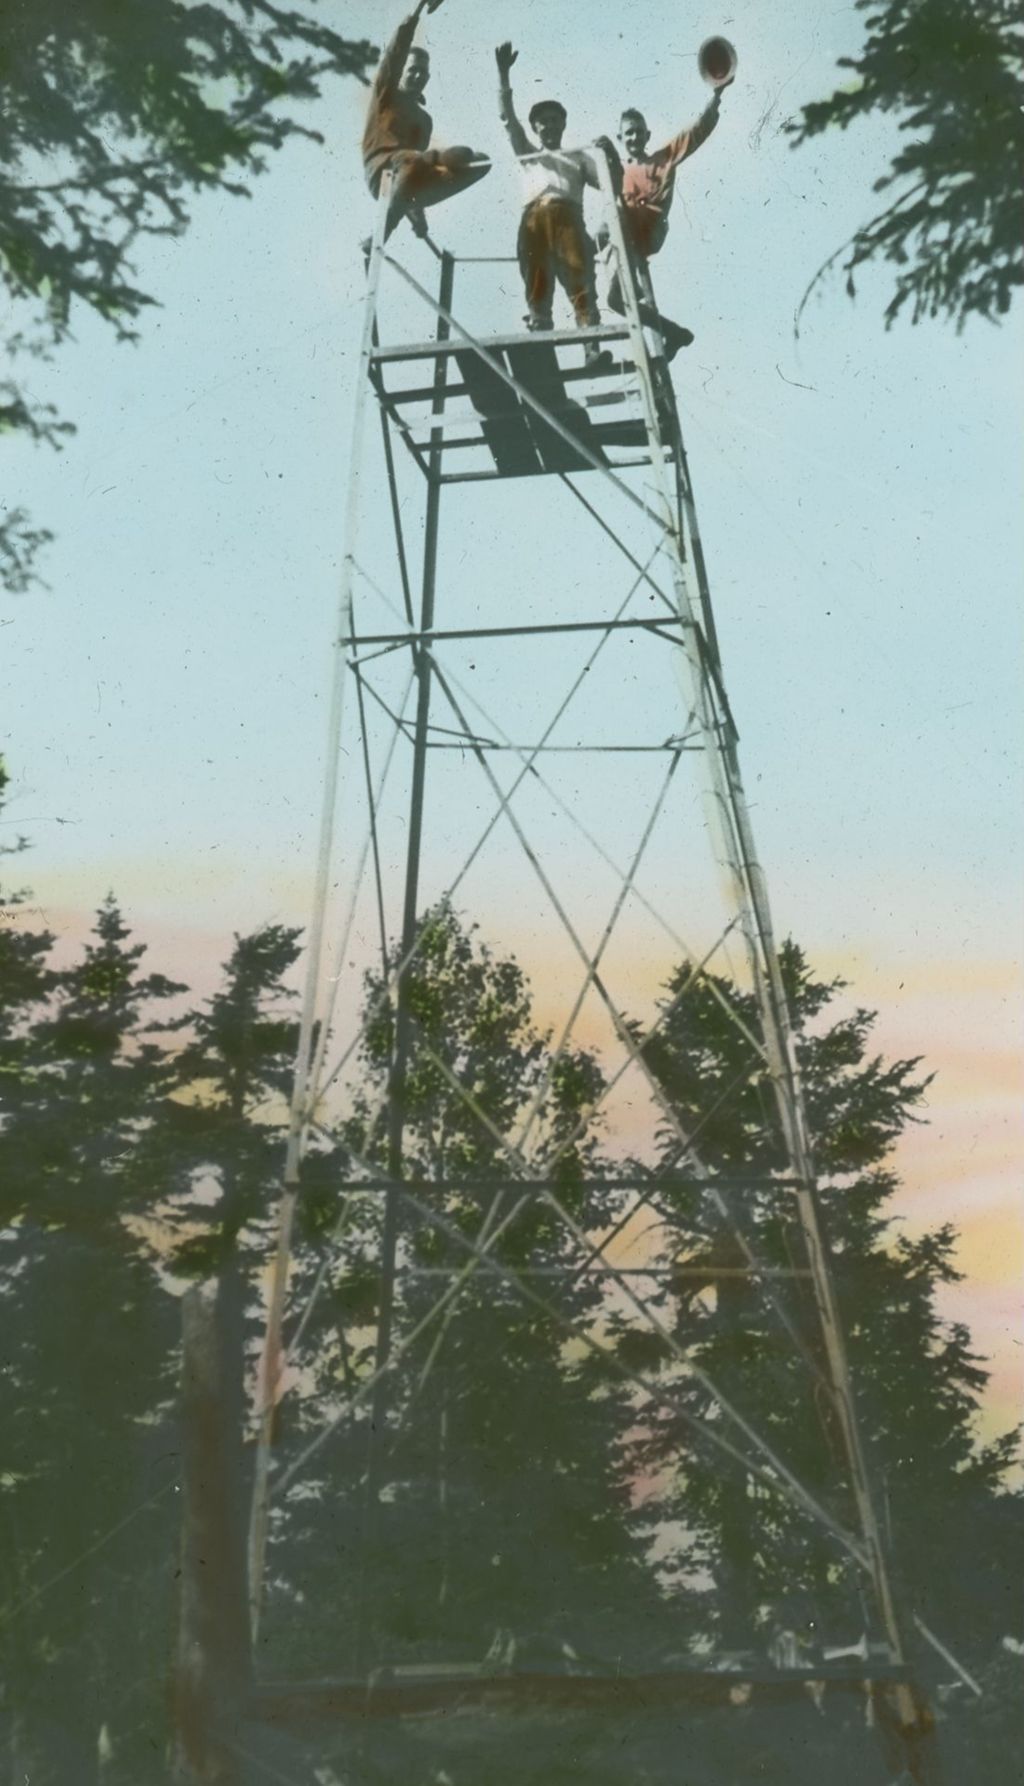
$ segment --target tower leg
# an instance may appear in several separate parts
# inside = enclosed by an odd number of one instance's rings
[[[252,1642],[257,1642],[269,1516],[271,1448],[275,1410],[283,1359],[282,1327],[294,1222],[298,1200],[301,1162],[318,1086],[319,1068],[327,1036],[317,1037],[317,998],[337,806],[344,697],[352,622],[354,558],[359,512],[362,443],[391,178],[386,172],[382,181],[368,269],[367,297],[353,425],[345,535],[346,547],[340,587],[328,729],[325,778],[313,914],[299,1032],[282,1195],[278,1218],[278,1235],[258,1389],[259,1424],[248,1545],[248,1581]]]
[[[658,397],[659,381],[645,341],[641,305],[608,167],[601,157],[599,167],[644,408],[660,516],[672,565],[680,616],[686,627],[690,701],[702,728],[710,780],[710,805],[734,904],[742,923],[782,1136],[797,1189],[796,1200],[813,1283],[817,1313],[836,1417],[846,1456],[878,1614],[894,1663],[904,1663],[904,1647],[888,1561],[877,1516],[851,1385],[846,1344],[819,1215],[812,1150],[788,1008],[775,941],[765,878],[758,859],[734,739],[723,720],[721,692],[708,670],[708,655],[718,659],[713,635],[699,648],[698,601],[694,597],[682,530],[685,500],[672,503],[664,476],[664,444]],[[908,1745],[914,1744],[922,1723],[911,1689],[898,1685],[892,1695],[897,1717]],[[662,380],[662,407],[669,406],[677,451],[682,447],[672,388]],[[678,483],[677,498],[688,494]]]
[[[418,691],[401,941],[401,961],[406,962],[416,944],[432,672],[429,652],[423,647],[414,648]],[[398,980],[394,1042],[388,1093],[388,1174],[393,1180],[401,1179],[404,1136],[404,1098],[412,1029],[407,972],[401,971]],[[431,630],[434,622],[441,495],[441,431],[434,430],[429,451],[423,566],[419,626],[422,634]],[[395,1272],[399,1232],[400,1192],[392,1187],[386,1192],[381,1264],[381,1296],[375,1366],[380,1374],[391,1352]],[[372,1549],[377,1517],[385,1418],[389,1386],[387,1378],[379,1376],[372,1400],[367,1467],[366,1547]],[[450,311],[454,284],[454,258],[446,252],[442,257],[439,301],[444,312]],[[440,355],[435,363],[433,411],[439,416],[443,412],[448,360]],[[365,1605],[361,1606],[357,1666],[366,1664]],[[436,333],[439,340],[448,339],[449,326],[441,316]]]

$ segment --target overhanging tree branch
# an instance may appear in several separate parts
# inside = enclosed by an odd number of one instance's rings
[[[810,103],[787,127],[795,146],[866,117],[897,115],[905,141],[873,188],[876,193],[910,182],[891,205],[863,225],[815,274],[797,312],[797,325],[809,295],[829,267],[842,260],[848,294],[855,295],[855,274],[870,262],[885,261],[896,270],[895,290],[884,311],[887,327],[904,311],[914,321],[945,317],[961,330],[972,314],[993,322],[1005,315],[1024,278],[1024,236],[1020,230],[1019,196],[1024,175],[1024,30],[1019,0],[887,0],[856,0],[858,10],[867,12],[865,41],[859,56],[839,59],[854,78],[824,101]]]
[[[366,40],[349,40],[304,10],[279,8],[264,0],[161,0],[77,1],[74,7],[40,5],[5,7],[0,62],[5,101],[0,127],[0,282],[27,322],[7,339],[8,353],[48,357],[68,337],[74,308],[84,304],[128,341],[142,312],[157,300],[137,282],[132,258],[142,238],[180,235],[188,227],[193,197],[207,189],[245,196],[247,180],[265,170],[270,155],[293,137],[320,138],[294,115],[295,107],[318,97],[325,76],[346,75],[365,81],[376,52]],[[18,511],[0,517],[0,579],[9,590],[24,590],[35,580],[35,554],[50,536]],[[68,425],[44,425],[26,395],[10,387],[14,400],[3,406],[4,424],[57,447]]]

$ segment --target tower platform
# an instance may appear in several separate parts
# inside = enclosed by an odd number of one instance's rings
[[[618,323],[540,333],[504,333],[471,342],[457,337],[373,348],[370,358],[370,376],[379,401],[424,475],[430,475],[427,458],[432,446],[441,458],[435,475],[445,484],[585,471],[600,466],[619,471],[650,463],[651,447],[642,408],[636,365],[629,355],[629,328]],[[608,361],[597,369],[579,363],[582,347],[596,343]],[[671,433],[668,391],[658,405],[665,434]],[[544,418],[553,417],[573,438],[569,441]],[[433,381],[427,384],[421,375],[426,362],[433,367]]]

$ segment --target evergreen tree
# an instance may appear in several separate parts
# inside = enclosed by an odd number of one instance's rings
[[[632,1416],[627,1400],[560,1324],[482,1266],[391,1375],[369,1464],[365,1421],[349,1420],[311,1463],[280,1511],[287,1575],[276,1574],[266,1621],[282,1644],[288,1628],[303,1628],[303,1667],[353,1666],[360,1632],[363,1661],[479,1664],[487,1655],[528,1668],[605,1667],[652,1653],[686,1618],[684,1602],[665,1603],[638,1541],[623,1441]],[[426,916],[406,989],[414,1024],[403,1098],[402,1178],[419,1201],[451,1226],[446,1233],[402,1203],[392,1344],[399,1348],[468,1259],[451,1230],[475,1240],[515,1206],[517,1169],[496,1136],[514,1137],[526,1111],[539,1098],[531,1169],[554,1180],[560,1201],[589,1233],[613,1220],[616,1197],[604,1183],[594,1124],[580,1123],[604,1084],[594,1057],[575,1048],[555,1060],[549,1037],[534,1024],[529,984],[516,960],[495,955],[444,905]],[[283,1412],[283,1461],[362,1385],[373,1368],[383,1213],[379,1192],[357,1197],[295,1365],[315,1380],[299,1417]],[[339,1134],[340,1156],[310,1158],[303,1211],[308,1235],[322,1238],[337,1216],[339,1163],[351,1191],[366,1164],[385,1176],[393,1156],[380,1118],[392,1079],[395,1011],[378,976],[367,976],[361,1076]],[[497,1242],[494,1254],[583,1332],[605,1317],[604,1288],[592,1275],[573,1275],[583,1256],[552,1207],[532,1194]],[[386,1754],[374,1755],[382,1777],[433,1778]],[[456,1750],[438,1758],[454,1780],[476,1779]],[[488,1731],[486,1778],[506,1777],[490,1747],[501,1735]],[[540,1747],[550,1770],[560,1737],[548,1727]],[[367,1470],[377,1494],[367,1511]]]
[[[297,931],[269,925],[247,937],[239,937],[224,970],[224,985],[204,1006],[190,1011],[167,1028],[188,1033],[186,1043],[173,1057],[171,1095],[164,1101],[152,1139],[155,1165],[166,1188],[170,1263],[179,1275],[215,1281],[223,1343],[238,1383],[239,1409],[250,1295],[247,1279],[263,1262],[251,1251],[254,1239],[265,1246],[265,1226],[274,1216],[281,1175],[281,1132],[287,1108],[298,1028],[287,1007],[293,996],[284,979],[298,956]]]
[[[285,979],[298,954],[297,931],[269,925],[249,936],[236,938],[221,987],[204,1006],[190,1011],[171,1026],[187,1036],[174,1061],[172,1095],[164,1100],[150,1139],[153,1168],[164,1188],[162,1250],[169,1268],[178,1276],[213,1288],[212,1339],[220,1385],[220,1421],[216,1470],[223,1473],[222,1534],[202,1563],[207,1575],[206,1609],[220,1605],[218,1629],[209,1636],[216,1664],[234,1684],[244,1680],[250,1666],[245,1551],[251,1492],[248,1440],[253,1411],[253,1373],[263,1319],[261,1286],[281,1184],[283,1136],[297,1036]]]
[[[49,931],[29,926],[28,890],[0,883],[0,1244],[6,1252],[21,1195],[13,1160],[12,1133],[23,1111],[32,1105],[34,1070],[29,1022],[46,999],[53,981],[48,962],[54,939]],[[0,1608],[0,1654],[2,1658],[5,1761],[15,1779],[26,1753],[26,1695],[31,1659],[24,1631],[18,1628],[13,1611],[32,1590],[33,1567],[19,1544],[13,1492],[17,1481],[5,1458],[0,1479]],[[16,1392],[11,1363],[5,1358],[0,1377],[0,1401],[7,1430]],[[9,1268],[0,1272],[0,1294],[8,1332],[13,1333],[13,1296]],[[19,856],[28,847],[25,837],[0,845],[0,858]],[[0,757],[0,817],[10,784],[10,773]]]
[[[31,1014],[39,1009],[54,984],[48,961],[54,940],[51,932],[28,923],[30,894],[26,889],[0,884],[0,1109],[3,1115],[2,1139],[26,1100],[31,1100],[33,1080],[32,1046],[27,1033]],[[0,1218],[5,1222],[17,1211],[19,1195],[16,1176],[8,1173],[0,1182]],[[19,857],[28,848],[28,839],[18,835],[10,842],[0,845],[0,859]],[[4,809],[10,782],[10,773],[0,755],[0,816]]]
[[[0,1394],[5,1439],[0,1487],[5,1562],[0,1630],[6,1649],[12,1751],[44,1785],[94,1779],[105,1749],[104,1783],[119,1786],[163,1773],[179,1547],[178,1439],[173,1422],[179,1376],[180,1326],[175,1301],[157,1279],[168,1271],[214,1282],[221,1353],[228,1375],[236,1539],[244,1545],[248,1492],[241,1449],[250,1409],[245,1373],[260,1317],[258,1287],[280,1175],[280,1130],[296,1037],[282,981],[297,952],[295,934],[274,927],[236,941],[222,987],[205,1006],[171,1022],[156,1022],[159,1004],[185,991],[159,975],[145,975],[115,903],[107,899],[83,960],[62,971],[48,964],[52,938],[7,925],[0,932],[4,961],[0,1062],[6,1095],[0,1149],[5,1225],[0,1242],[0,1284],[12,1332]],[[172,1053],[165,1038],[185,1030],[185,1043]]]
[[[886,1062],[870,1051],[874,1015],[862,1009],[837,1017],[830,1008],[845,987],[815,980],[798,948],[787,943],[781,955],[821,1187],[821,1207],[847,1339],[857,1407],[903,1601],[978,1667],[1008,1627],[1004,1572],[1020,1541],[1005,1484],[1012,1439],[982,1445],[977,1436],[979,1401],[987,1376],[962,1325],[939,1318],[935,1292],[957,1277],[951,1226],[912,1239],[894,1227],[892,1146],[921,1107],[928,1081],[916,1059]],[[785,1164],[767,1081],[749,1044],[721,1007],[725,1000],[756,1034],[755,1002],[726,979],[691,978],[683,967],[666,987],[669,1015],[644,1052],[669,1102],[724,1189],[733,1220],[725,1221],[706,1191],[660,1192],[653,1174],[650,1195],[666,1216],[675,1255],[684,1266],[667,1307],[678,1338],[828,1509],[851,1530],[854,1516],[828,1396],[808,1368],[822,1363],[807,1280],[773,1279],[772,1298],[783,1306],[806,1356],[792,1342],[763,1286],[740,1274],[747,1260],[737,1229],[762,1264],[787,1273],[806,1267],[806,1256],[784,1184]],[[739,1473],[715,1467],[698,1447],[681,1451],[679,1430],[669,1418],[653,1422],[644,1448],[647,1467],[674,1468],[659,1515],[680,1522],[679,1569],[707,1571],[709,1628],[718,1642],[764,1655],[781,1629],[792,1631],[805,1658],[817,1654],[821,1643],[855,1641],[869,1623],[858,1583],[834,1542],[799,1513]],[[661,1167],[685,1164],[678,1133],[667,1124],[660,1136]],[[679,1386],[704,1418],[711,1412],[706,1393],[683,1377]]]
[[[116,1777],[132,1779],[164,1721],[161,1702],[173,1551],[166,1364],[174,1326],[126,1219],[138,1203],[133,1163],[165,1074],[161,1050],[141,1038],[150,1008],[180,990],[162,976],[139,973],[143,948],[132,945],[112,897],[101,908],[83,959],[64,970],[43,964],[50,938],[18,936],[15,951],[24,973],[17,1006],[7,1005],[7,1101],[0,1141],[5,1223],[0,1243],[0,1277],[10,1332],[2,1388],[5,1465],[0,1494],[7,1562],[2,1632],[15,1666],[20,1746],[31,1776],[45,1782],[96,1778],[102,1728],[118,1759]]]
[[[220,991],[184,1018],[157,1025],[155,1011],[183,989],[148,973],[111,898],[81,961],[57,966],[49,935],[24,923],[25,894],[7,894],[0,934],[0,1180],[4,1187],[0,1285],[10,1334],[0,1384],[6,1763],[46,1785],[98,1778],[102,1733],[109,1786],[161,1773],[177,1532],[171,1423],[179,1334],[174,1302],[156,1280],[166,1269],[211,1282],[229,1391],[229,1462],[239,1547],[249,1511],[245,1439],[296,1037],[288,987],[298,937],[277,926],[237,940]],[[664,1411],[643,1410],[563,1330],[617,1332],[624,1362],[651,1370],[700,1418],[712,1414],[705,1391],[630,1324],[597,1279],[571,1275],[580,1254],[551,1206],[531,1195],[494,1249],[552,1305],[546,1314],[482,1267],[389,1376],[370,1461],[366,1417],[349,1417],[274,1508],[262,1672],[343,1673],[356,1662],[501,1662],[542,1669],[658,1667],[710,1643],[764,1655],[784,1628],[807,1658],[865,1628],[864,1600],[835,1543],[784,1502],[723,1467]],[[502,1143],[536,1105],[530,1160],[582,1228],[597,1234],[621,1213],[588,1115],[604,1081],[585,1050],[558,1057],[534,1023],[526,978],[443,907],[428,915],[407,987],[412,1042],[404,1081],[393,1076],[395,1011],[379,976],[367,978],[361,1077],[332,1144],[318,1139],[306,1160],[294,1307],[302,1307],[320,1259],[328,1273],[296,1357],[278,1434],[281,1464],[363,1391],[373,1369],[384,1204],[376,1190],[352,1198],[340,1249],[328,1249],[341,1191],[396,1168],[395,1141],[378,1114],[401,1090],[401,1177],[444,1227],[405,1207],[398,1242],[393,1345],[401,1347],[467,1256],[454,1240],[509,1212],[521,1178]],[[1000,1780],[1021,1740],[1001,1640],[1013,1627],[1007,1587],[1023,1559],[1019,1502],[1004,1488],[1010,1441],[980,1446],[973,1428],[985,1375],[962,1328],[938,1319],[934,1291],[956,1274],[949,1228],[913,1241],[893,1230],[891,1146],[920,1109],[927,1081],[916,1060],[886,1063],[871,1052],[871,1013],[833,1014],[841,983],[819,983],[791,944],[782,952],[862,1426],[903,1597],[982,1677],[986,1699],[948,1707],[947,1752]],[[755,1705],[711,1714],[526,1717],[515,1730],[487,1718],[326,1742],[339,1776],[402,1780],[598,1786],[718,1786],[725,1777],[860,1783],[874,1774],[857,1706],[828,1722],[807,1708],[798,1728]],[[646,1189],[666,1219],[679,1271],[659,1305],[678,1338],[840,1521],[853,1520],[829,1407],[762,1287],[737,1274],[744,1248],[705,1191],[660,1185],[654,1171]],[[763,1263],[793,1273],[805,1264],[784,1178],[769,1088],[723,1001],[754,1028],[753,1002],[723,978],[714,988],[679,971],[665,991],[672,1008],[646,1056],[684,1127],[695,1129],[745,1239]],[[807,1281],[786,1276],[772,1286],[812,1363],[820,1358]],[[660,1167],[683,1167],[677,1132],[665,1125]],[[634,1506],[638,1476],[663,1484],[657,1502]],[[644,1552],[653,1536],[665,1560],[656,1575]]]

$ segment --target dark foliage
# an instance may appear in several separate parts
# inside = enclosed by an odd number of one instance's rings
[[[240,1539],[244,1535],[253,1379],[296,1033],[288,987],[299,938],[275,926],[236,940],[220,989],[182,1020],[156,1021],[179,987],[143,969],[143,953],[108,899],[82,958],[64,965],[22,895],[8,895],[0,935],[0,1178],[5,1190],[0,1265],[5,1344],[0,1384],[0,1636],[5,1682],[5,1764],[46,1786],[96,1778],[102,1731],[110,1786],[165,1776],[168,1677],[175,1630],[178,1315],[170,1274],[211,1284],[224,1360]],[[832,1543],[796,1512],[718,1466],[670,1416],[651,1415],[565,1336],[559,1317],[621,1338],[623,1355],[706,1417],[705,1392],[656,1345],[645,1350],[595,1280],[572,1275],[580,1253],[551,1206],[529,1202],[498,1240],[496,1258],[543,1287],[549,1315],[482,1270],[407,1352],[378,1410],[374,1504],[367,1508],[367,1417],[348,1418],[274,1507],[260,1670],[280,1675],[344,1674],[355,1660],[479,1663],[489,1651],[524,1668],[672,1666],[704,1639],[763,1655],[784,1627],[807,1655],[860,1634],[864,1606]],[[995,1780],[1019,1744],[1011,1586],[1023,1566],[1019,1501],[1003,1489],[1010,1442],[980,1447],[972,1429],[985,1374],[964,1331],[938,1319],[934,1291],[955,1273],[951,1232],[902,1239],[889,1221],[891,1145],[919,1109],[927,1082],[916,1061],[887,1063],[872,1053],[870,1013],[833,1014],[842,987],[817,981],[793,946],[782,959],[823,1176],[823,1204],[871,1460],[906,1597],[984,1680],[985,1700],[939,1694],[952,1759]],[[513,1136],[536,1101],[535,1153],[575,1221],[594,1234],[623,1212],[603,1174],[592,1109],[604,1083],[597,1062],[580,1050],[555,1063],[523,975],[444,908],[428,916],[410,987],[414,1037],[405,1087],[403,1169],[417,1198],[446,1225],[406,1212],[400,1225],[394,1344],[402,1347],[466,1255],[455,1239],[500,1218],[512,1164],[494,1131]],[[316,1761],[368,1780],[667,1786],[683,1773],[699,1786],[731,1779],[863,1781],[877,1776],[872,1738],[856,1705],[826,1719],[809,1702],[789,1712],[523,1718],[512,1741],[502,1720],[442,1719],[315,1743]],[[366,1163],[386,1171],[390,1144],[375,1113],[390,1077],[394,1016],[379,980],[370,976],[362,1070],[332,1147],[320,1140],[306,1160],[290,1337],[321,1262],[326,1268],[277,1426],[277,1465],[286,1467],[372,1372],[383,1201],[355,1193]],[[821,1398],[761,1291],[715,1271],[737,1261],[735,1234],[701,1191],[669,1193],[650,1175],[680,1271],[659,1302],[664,1320],[841,1519],[849,1519],[841,1461]],[[724,981],[691,983],[647,1053],[669,1100],[700,1138],[762,1260],[787,1270],[803,1263],[786,1198],[739,1186],[780,1166],[764,1079],[722,1000],[753,1025],[752,1003]],[[781,1281],[787,1310],[813,1356],[815,1321],[799,1279]],[[679,1165],[677,1136],[666,1125],[661,1162]]]
[[[0,1493],[2,1560],[0,1631],[16,1728],[10,1750],[44,1786],[94,1778],[101,1735],[111,1754],[105,1776],[115,1785],[163,1775],[177,1596],[179,1437],[175,1424],[181,1324],[167,1274],[210,1280],[226,1372],[237,1533],[245,1541],[246,1366],[260,1313],[258,1283],[280,1171],[278,1109],[296,1039],[281,981],[296,956],[295,934],[274,927],[237,941],[220,992],[182,1020],[158,1023],[159,1006],[185,989],[140,968],[143,949],[132,943],[113,900],[107,900],[82,959],[65,968],[49,965],[50,938],[13,927],[0,935],[12,968],[0,1031],[6,1097],[0,1137],[0,1179],[6,1190],[0,1248],[0,1292],[9,1333],[0,1396],[5,1441]],[[173,1053],[166,1040],[187,1026],[187,1040]]]
[[[318,95],[324,77],[349,74],[365,80],[374,53],[369,43],[348,40],[307,10],[260,0],[53,0],[0,0],[0,74],[5,100],[0,125],[0,273],[13,310],[6,345],[9,356],[48,355],[70,335],[76,305],[84,305],[130,340],[145,309],[155,301],[138,280],[135,257],[145,237],[181,235],[199,194],[216,189],[240,194],[292,135],[308,134],[295,110]],[[69,425],[31,400],[12,372],[0,384],[0,426],[58,446]],[[35,551],[49,536],[16,510],[0,526],[0,573],[9,590],[22,591],[31,580]]]
[[[0,1482],[0,1637],[13,1724],[9,1734],[10,1763],[48,1786],[93,1775],[102,1725],[115,1732],[129,1779],[151,1755],[146,1740],[163,1727],[162,1694],[173,1567],[173,1438],[169,1429],[175,1321],[169,1300],[159,1294],[129,1221],[139,1202],[134,1169],[139,1146],[168,1083],[162,1054],[143,1034],[155,1004],[180,990],[160,975],[140,974],[141,947],[132,945],[112,898],[98,913],[94,939],[79,964],[53,966],[50,935],[14,924],[0,932],[0,1022],[3,1104],[0,1132],[0,1287],[5,1339],[0,1401],[5,1457]]]
[[[886,195],[884,205],[826,265],[842,258],[849,294],[854,295],[858,270],[873,262],[889,263],[896,273],[895,291],[885,310],[887,326],[905,311],[913,322],[943,316],[961,328],[972,314],[994,322],[1004,316],[1024,278],[1024,232],[1021,227],[1021,194],[1024,189],[1024,15],[1019,0],[857,0],[857,8],[866,15],[867,38],[859,55],[839,59],[853,78],[828,98],[808,105],[790,126],[795,146],[834,128],[843,130],[863,117],[893,114],[905,139],[887,171],[874,182],[874,191]]]
[[[920,1108],[928,1082],[916,1060],[886,1062],[870,1051],[873,1014],[860,1009],[836,1018],[830,1008],[844,986],[816,981],[797,947],[787,944],[781,958],[821,1181],[821,1208],[848,1340],[856,1399],[904,1601],[980,1665],[1009,1626],[1000,1571],[1019,1544],[1004,1487],[1013,1436],[985,1446],[975,1428],[986,1374],[963,1327],[939,1318],[936,1289],[955,1279],[955,1234],[948,1226],[915,1239],[901,1233],[891,1214],[897,1181],[888,1162],[893,1144]],[[781,1274],[805,1269],[807,1258],[789,1192],[769,1182],[784,1169],[767,1085],[756,1054],[722,1008],[730,1002],[748,1029],[757,1031],[755,1002],[723,978],[713,990],[681,970],[668,985],[666,1005],[686,991],[645,1053],[672,1106],[691,1133],[700,1126],[700,1152],[723,1186],[727,1215],[700,1186],[673,1196],[651,1183],[651,1199],[666,1219],[681,1273],[666,1309],[680,1341],[836,1518],[850,1530],[854,1516],[828,1393],[814,1377],[823,1368],[813,1301],[804,1279],[781,1276],[771,1292],[744,1275],[744,1240],[762,1264]],[[641,1448],[647,1466],[672,1472],[664,1506],[688,1535],[675,1560],[681,1572],[703,1567],[714,1586],[707,1613],[721,1643],[764,1654],[784,1630],[808,1658],[872,1630],[857,1582],[834,1541],[782,1500],[689,1447],[675,1422],[664,1418]],[[661,1140],[663,1166],[682,1163],[677,1133],[666,1124]],[[691,1408],[707,1418],[707,1392],[691,1383]]]
[[[481,1269],[411,1348],[384,1398],[372,1469],[379,1489],[366,1508],[367,1419],[347,1421],[299,1482],[300,1494],[279,1514],[288,1535],[267,1621],[274,1645],[318,1649],[351,1667],[359,1639],[376,1660],[481,1661],[493,1644],[525,1666],[561,1664],[567,1646],[592,1660],[654,1641],[666,1609],[634,1539],[621,1436],[629,1414],[570,1347],[559,1322],[523,1300],[513,1285]],[[404,1100],[403,1174],[422,1203],[449,1224],[447,1232],[402,1207],[393,1345],[403,1346],[468,1259],[453,1235],[477,1240],[510,1213],[517,1199],[501,1188],[517,1170],[495,1133],[512,1138],[536,1100],[536,1170],[550,1163],[565,1207],[589,1229],[607,1220],[609,1207],[585,1113],[601,1089],[595,1060],[577,1049],[554,1061],[550,1039],[534,1026],[529,985],[514,959],[495,957],[448,908],[427,915],[408,990],[415,1023]],[[307,1335],[303,1363],[316,1385],[287,1438],[307,1438],[340,1393],[357,1394],[373,1368],[383,1200],[354,1197]],[[336,1158],[309,1161],[306,1230],[322,1246],[328,1208],[334,1225],[346,1173],[387,1169],[388,1139],[376,1117],[390,1072],[394,1014],[378,979],[368,977],[362,1071]],[[494,1254],[510,1271],[551,1273],[536,1281],[561,1316],[587,1327],[601,1308],[594,1282],[571,1274],[577,1248],[553,1209],[533,1197],[502,1233]],[[453,1080],[470,1090],[472,1105],[461,1099]]]

